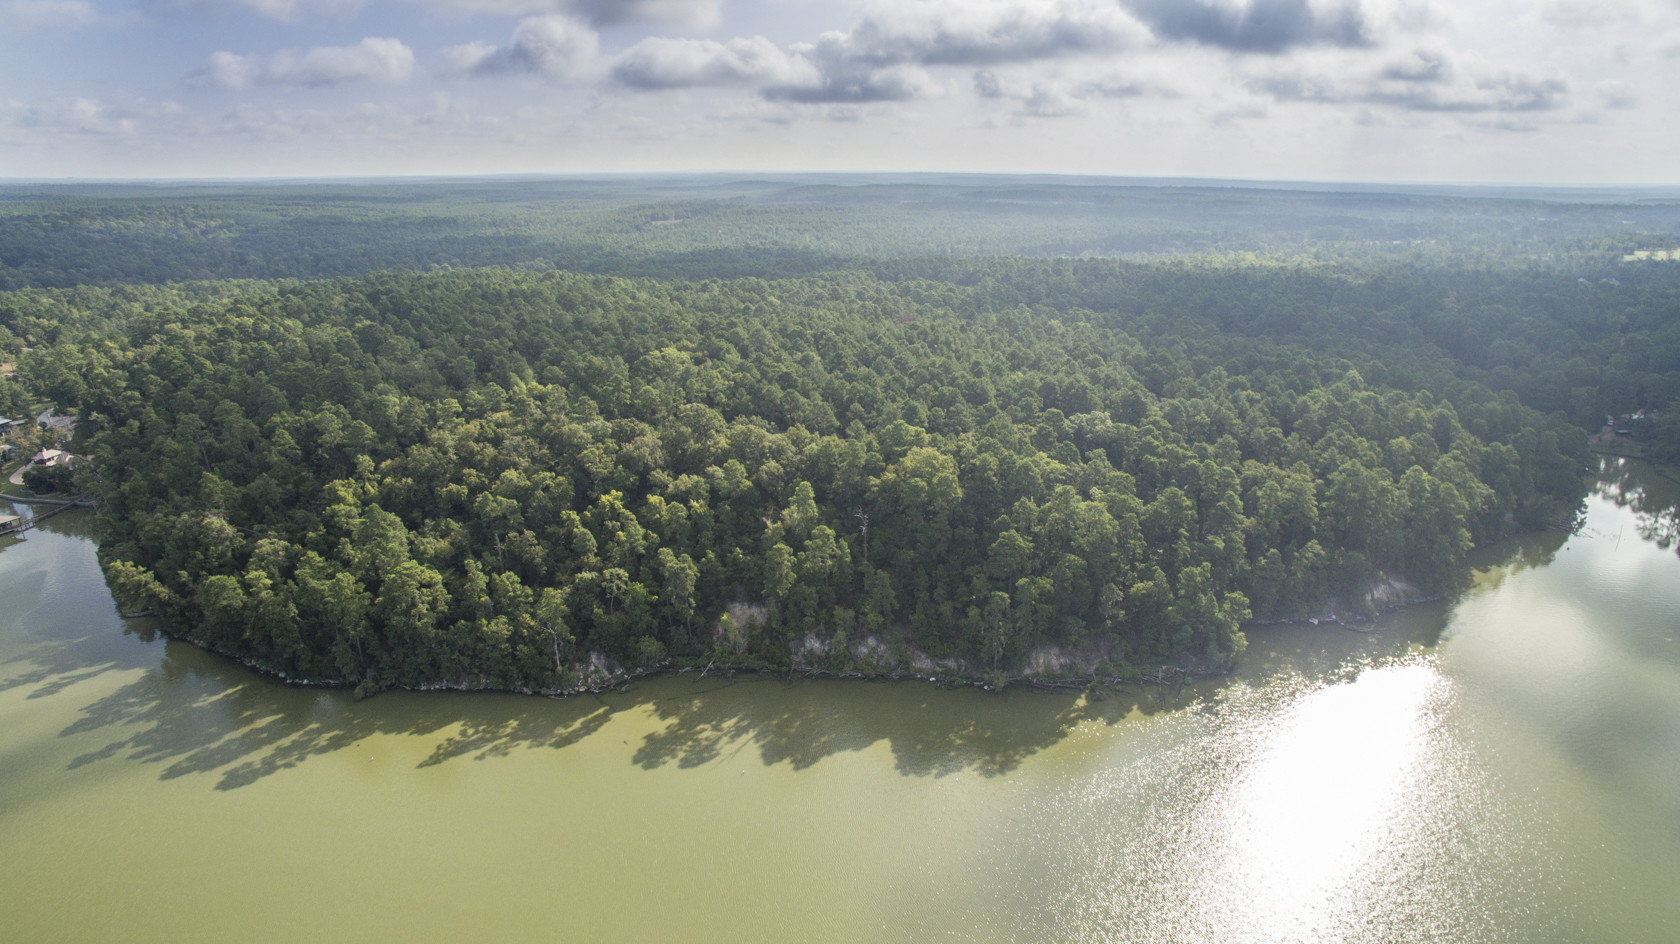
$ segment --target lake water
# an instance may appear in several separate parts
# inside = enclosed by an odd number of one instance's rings
[[[1577,534],[1541,536],[1499,549],[1463,599],[1393,613],[1363,634],[1336,627],[1254,627],[1240,674],[1175,692],[1140,688],[1092,702],[1073,694],[941,690],[929,684],[669,677],[600,698],[391,693],[358,703],[339,691],[289,689],[118,616],[99,575],[85,512],[62,514],[20,540],[0,538],[0,930],[6,941],[542,940],[651,941],[1670,942],[1680,939],[1680,562],[1675,552],[1677,488],[1637,464],[1611,459]]]

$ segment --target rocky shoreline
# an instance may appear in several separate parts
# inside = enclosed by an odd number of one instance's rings
[[[1097,645],[1075,650],[1047,645],[1032,651],[1015,671],[986,671],[958,658],[934,658],[919,650],[893,645],[880,636],[867,636],[849,645],[850,661],[836,668],[831,643],[809,634],[790,645],[790,663],[778,667],[748,658],[724,661],[713,658],[706,665],[666,663],[629,669],[597,652],[570,666],[573,684],[548,689],[499,687],[482,680],[439,681],[418,686],[373,687],[343,680],[294,678],[244,656],[210,646],[186,634],[176,634],[159,625],[159,632],[229,659],[265,677],[296,687],[354,688],[359,698],[385,691],[443,691],[563,697],[621,691],[636,680],[664,675],[699,674],[731,678],[739,674],[770,675],[789,678],[879,681],[923,681],[950,688],[975,687],[992,691],[1013,685],[1062,690],[1135,684],[1172,685],[1229,674],[1233,669],[1193,660],[1144,668],[1114,663],[1105,645]],[[1371,632],[1361,626],[1382,614],[1441,599],[1441,595],[1427,595],[1405,580],[1389,578],[1373,584],[1362,597],[1363,608],[1341,607],[1333,600],[1313,615],[1247,622],[1244,627],[1295,625],[1334,626],[1354,632]]]

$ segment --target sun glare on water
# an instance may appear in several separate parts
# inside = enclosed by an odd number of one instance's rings
[[[1418,662],[1368,671],[1352,683],[1325,687],[1304,695],[1280,713],[1259,736],[1247,767],[1213,800],[1204,823],[1211,849],[1194,886],[1206,919],[1229,928],[1237,939],[1304,942],[1323,930],[1345,925],[1345,910],[1366,899],[1384,879],[1384,864],[1413,800],[1431,719],[1430,699],[1442,681],[1431,663]]]
[[[1060,815],[1082,819],[1083,836],[1062,838],[1090,868],[1091,882],[1062,896],[1052,923],[1075,940],[1268,944],[1279,942],[1427,940],[1428,926],[1445,917],[1424,904],[1442,879],[1430,871],[1443,864],[1457,875],[1465,841],[1445,819],[1455,807],[1482,807],[1481,791],[1465,767],[1462,744],[1442,727],[1453,687],[1431,655],[1374,665],[1332,681],[1279,678],[1258,687],[1227,689],[1217,700],[1163,724],[1161,744],[1130,762],[1116,764]]]

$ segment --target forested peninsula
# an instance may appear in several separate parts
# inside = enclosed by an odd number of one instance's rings
[[[0,346],[18,373],[0,380],[1,412],[49,402],[76,414],[77,486],[97,499],[105,572],[123,605],[157,611],[175,632],[286,678],[346,685],[568,691],[660,666],[817,667],[838,673],[938,671],[1001,683],[1024,674],[1126,675],[1166,665],[1217,672],[1243,653],[1245,621],[1368,611],[1376,587],[1437,596],[1462,585],[1475,543],[1522,529],[1566,524],[1580,502],[1590,424],[1619,402],[1664,393],[1663,344],[1673,344],[1674,279],[1606,286],[1560,269],[1454,268],[1440,263],[1204,258],[1072,259],[1008,255],[931,258],[908,255],[726,278],[656,277],[524,266],[151,284],[113,279],[0,292]],[[1521,312],[1533,326],[1582,338],[1575,357],[1633,333],[1646,342],[1610,383],[1520,390],[1499,383],[1497,358],[1513,356],[1509,288],[1538,301]],[[1608,356],[1568,367],[1610,373]]]

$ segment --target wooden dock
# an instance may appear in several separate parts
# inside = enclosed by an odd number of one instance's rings
[[[51,510],[36,514],[26,518],[15,516],[8,516],[0,515],[0,535],[11,534],[21,534],[37,526],[42,522],[54,516],[72,508],[81,507],[79,503],[73,502],[65,502],[54,506]]]

